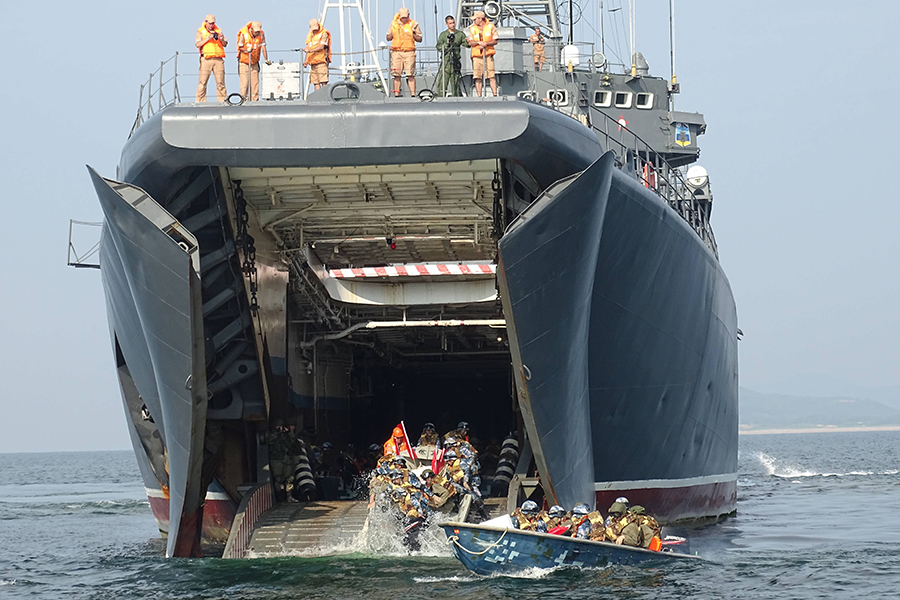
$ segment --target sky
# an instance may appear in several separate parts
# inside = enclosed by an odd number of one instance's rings
[[[775,392],[824,395],[900,389],[900,317],[897,310],[900,298],[900,202],[894,189],[896,147],[894,103],[900,95],[900,54],[896,49],[896,25],[900,20],[900,3],[886,0],[854,3],[818,0],[721,2],[714,0],[676,0],[676,72],[683,91],[676,100],[678,110],[703,112],[708,125],[699,162],[708,169],[714,196],[713,222],[722,263],[733,288],[744,338],[739,346],[741,386]],[[0,95],[0,116],[4,143],[0,162],[7,227],[0,240],[5,265],[0,303],[0,334],[4,349],[0,367],[0,452],[130,449],[114,366],[99,271],[66,267],[69,220],[99,221],[103,218],[84,165],[112,178],[137,109],[139,86],[162,61],[180,51],[185,73],[192,65],[194,32],[210,10],[233,43],[237,30],[250,20],[262,21],[272,57],[293,60],[320,3],[308,1],[288,3],[194,2],[186,1],[6,3],[3,15],[31,40],[9,57],[7,92]],[[669,76],[668,0],[637,0],[636,46],[649,61],[652,75]],[[623,4],[625,10],[606,14],[608,56],[627,56],[623,22],[627,0],[605,0],[606,10]],[[599,26],[599,1],[583,3],[577,38],[593,37]],[[434,3],[422,0],[408,5],[423,26],[427,43],[434,44]],[[376,33],[386,29],[389,15],[402,3],[380,0]],[[81,230],[79,251],[96,242],[96,232]],[[184,76],[181,90],[189,99],[196,83]],[[453,12],[454,2],[438,0],[438,14]]]

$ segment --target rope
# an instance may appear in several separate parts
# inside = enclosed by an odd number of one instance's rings
[[[471,555],[478,556],[482,555],[486,553],[498,545],[503,540],[505,536],[509,529],[504,529],[503,533],[498,540],[490,545],[484,550],[480,552],[476,552],[469,550],[460,544],[458,536],[448,536],[448,543],[452,543],[462,550]]]

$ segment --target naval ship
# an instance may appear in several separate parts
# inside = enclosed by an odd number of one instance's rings
[[[498,26],[497,96],[474,97],[468,48],[461,61],[463,97],[445,97],[433,89],[437,56],[427,40],[420,47],[416,97],[389,98],[373,39],[358,61],[332,65],[332,83],[314,92],[276,97],[263,86],[262,100],[199,104],[147,91],[113,179],[88,168],[104,214],[99,256],[112,348],[129,430],[154,516],[167,541],[167,556],[199,556],[201,541],[246,545],[248,512],[261,513],[272,504],[267,434],[278,419],[336,445],[381,443],[401,419],[412,428],[430,420],[447,429],[463,418],[483,442],[518,431],[521,453],[508,500],[516,503],[529,485],[539,486],[550,504],[590,503],[603,510],[619,495],[649,508],[663,523],[724,516],[736,510],[738,375],[736,307],[710,224],[712,202],[708,174],[696,164],[706,123],[700,113],[675,111],[676,78],[653,76],[639,52],[626,64],[613,64],[591,44],[578,44],[564,31],[555,1],[460,2],[455,19],[464,32],[480,9]],[[535,24],[544,28],[547,61],[537,72],[528,39]]]

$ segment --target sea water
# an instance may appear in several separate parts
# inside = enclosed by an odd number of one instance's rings
[[[707,560],[655,565],[584,570],[573,568],[528,571],[515,577],[478,577],[464,570],[437,536],[421,555],[406,556],[399,545],[346,548],[339,555],[229,561],[218,559],[166,559],[131,452],[0,454],[0,598],[105,598],[238,599],[363,598],[367,600],[417,598],[521,599],[526,598],[716,598],[900,598],[900,431],[744,436],[740,442],[737,516],[691,531],[691,548]]]

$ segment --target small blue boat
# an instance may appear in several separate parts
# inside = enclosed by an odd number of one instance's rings
[[[591,567],[603,567],[609,565],[631,565],[648,561],[663,561],[675,559],[700,560],[698,556],[683,553],[687,546],[683,537],[665,540],[662,551],[652,551],[645,549],[550,534],[525,531],[503,527],[448,522],[440,525],[447,536],[455,556],[470,570],[477,574],[488,575],[519,572],[531,568],[550,568],[562,566]]]

